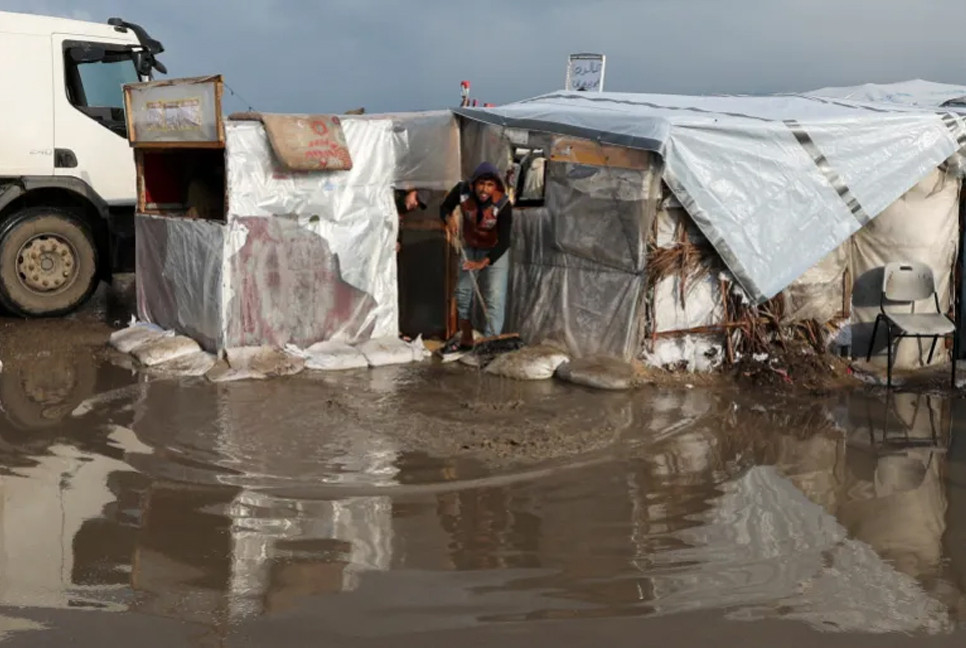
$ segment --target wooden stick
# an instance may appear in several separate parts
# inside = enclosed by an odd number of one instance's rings
[[[729,364],[734,364],[734,351],[730,328],[728,328],[732,323],[730,317],[728,306],[726,283],[723,278],[719,278],[719,289],[721,294],[723,310],[723,325],[725,328],[726,348],[727,356]]]

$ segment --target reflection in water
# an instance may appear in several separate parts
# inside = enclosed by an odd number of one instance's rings
[[[966,578],[966,456],[954,433],[963,402],[925,395],[898,394],[889,398],[847,394],[827,402],[781,402],[767,408],[732,394],[694,390],[607,397],[605,417],[621,426],[621,446],[606,462],[550,466],[538,478],[503,480],[489,467],[467,459],[430,457],[403,444],[391,428],[339,414],[342,427],[326,426],[336,407],[319,390],[340,388],[332,377],[247,384],[160,381],[142,384],[134,400],[76,418],[61,417],[56,435],[27,436],[12,424],[1,429],[7,475],[1,477],[0,604],[7,606],[132,610],[204,624],[220,635],[247,619],[276,614],[309,614],[371,634],[502,621],[672,614],[695,609],[723,610],[733,619],[785,618],[842,631],[942,632],[963,619]],[[573,407],[578,426],[594,395],[542,385],[536,397],[543,409]],[[397,376],[369,386],[372,399],[394,409],[411,397]],[[425,411],[453,389],[451,381],[425,386]],[[109,368],[94,369],[95,382],[117,386]],[[447,488],[419,490],[429,481],[449,483]],[[462,488],[462,479],[493,478]]]

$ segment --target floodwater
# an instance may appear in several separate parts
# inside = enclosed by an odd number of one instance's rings
[[[824,399],[769,396],[726,389],[647,389],[627,394],[599,393],[558,383],[515,383],[478,374],[464,367],[428,365],[213,385],[200,380],[151,379],[123,367],[104,352],[108,321],[127,317],[98,307],[73,319],[39,322],[0,321],[0,496],[0,640],[14,646],[102,645],[135,641],[144,646],[396,646],[457,645],[720,645],[724,643],[854,646],[960,646],[966,638],[966,401],[937,394],[842,393]]]

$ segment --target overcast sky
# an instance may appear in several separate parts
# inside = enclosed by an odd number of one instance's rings
[[[369,112],[448,107],[459,102],[459,81],[470,80],[475,98],[500,104],[562,88],[568,53],[589,51],[607,54],[606,89],[617,91],[689,93],[752,93],[807,90],[826,86],[919,79],[966,84],[966,0],[489,0],[485,2],[445,0],[250,0],[247,9],[241,0],[0,0],[0,9],[60,15],[98,21],[117,15],[142,25],[167,48],[161,58],[172,77],[222,73],[228,85],[258,110],[284,112],[340,112],[363,105]],[[231,110],[247,107],[237,100],[225,106]]]

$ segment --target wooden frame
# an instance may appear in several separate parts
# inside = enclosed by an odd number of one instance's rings
[[[124,98],[129,144],[135,148],[205,148],[210,149],[225,148],[225,129],[223,111],[223,100],[224,84],[221,75],[210,75],[212,76],[186,78],[128,84],[124,86]],[[213,115],[215,124],[216,140],[183,140],[172,137],[171,139],[149,140],[139,139],[135,120],[132,93],[138,90],[156,89],[176,87],[188,87],[194,85],[212,85],[214,89],[214,98]]]

